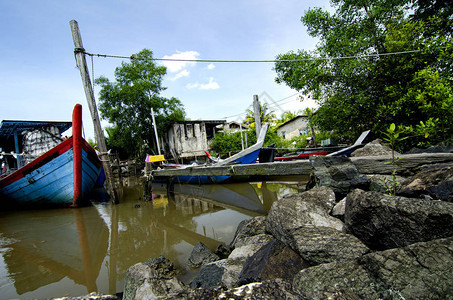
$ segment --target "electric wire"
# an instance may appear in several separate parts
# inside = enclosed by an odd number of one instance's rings
[[[413,50],[394,52],[384,53],[368,54],[348,56],[332,57],[317,57],[297,59],[280,59],[258,60],[239,60],[217,59],[190,59],[168,58],[150,58],[147,60],[156,61],[184,62],[216,63],[265,63],[288,62],[315,61],[316,60],[332,60],[353,59],[357,59],[364,58],[385,56],[407,54],[414,53],[423,51],[420,49]],[[83,51],[83,53],[89,56],[94,56],[106,58],[129,59],[131,60],[140,59],[133,55],[129,56],[114,55],[104,54],[96,54]]]

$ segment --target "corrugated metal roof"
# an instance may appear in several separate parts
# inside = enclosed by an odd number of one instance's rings
[[[8,137],[14,135],[14,131],[16,131],[20,134],[24,131],[28,130],[32,130],[39,129],[46,126],[53,126],[58,127],[61,133],[72,127],[72,122],[46,121],[27,121],[7,120],[3,120],[0,125],[0,137]]]

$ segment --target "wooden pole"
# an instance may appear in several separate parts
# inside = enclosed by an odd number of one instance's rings
[[[74,44],[74,52],[76,57],[78,69],[79,68],[88,104],[93,122],[97,141],[100,152],[100,157],[102,161],[106,178],[108,190],[113,203],[118,203],[118,198],[115,189],[111,167],[109,161],[103,130],[101,126],[93,91],[85,58],[85,55],[81,37],[77,21],[71,19],[70,23]]]
[[[158,135],[157,128],[155,120],[154,111],[152,107],[151,106],[152,119],[154,130],[156,141],[157,146],[158,150],[158,154],[161,155],[161,151],[160,148]]]
[[[261,115],[259,103],[258,95],[253,95],[253,103],[254,115],[255,121],[256,133],[257,139],[259,135],[261,130],[261,122],[260,115]]]

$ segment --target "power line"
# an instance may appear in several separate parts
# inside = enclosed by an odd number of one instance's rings
[[[332,60],[353,59],[357,59],[364,58],[385,56],[407,54],[423,51],[420,49],[417,50],[413,50],[396,52],[384,53],[371,54],[361,55],[345,56],[337,57],[317,57],[301,59],[284,59],[262,60],[238,60],[216,59],[189,59],[167,58],[152,58],[148,60],[157,61],[184,62],[216,63],[265,63],[288,62],[315,61],[316,60]],[[138,58],[133,55],[131,56],[126,56],[103,54],[97,54],[89,53],[83,50],[83,53],[90,56],[94,56],[107,58],[128,59],[133,60]]]
[[[277,103],[288,99],[293,97],[297,95],[299,95],[299,93],[295,93],[295,94],[285,97],[274,102],[273,104],[269,105],[269,108],[276,106],[278,106],[278,104]],[[247,114],[247,111],[237,114],[225,117],[223,117],[223,119],[227,119],[231,118],[236,117]],[[293,99],[288,101],[284,103],[282,104],[285,104],[294,101],[299,100],[297,99]],[[248,106],[251,107],[252,105]]]

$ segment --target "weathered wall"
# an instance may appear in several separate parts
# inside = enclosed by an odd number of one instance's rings
[[[178,156],[183,157],[181,158],[187,157],[203,155],[204,151],[208,149],[208,143],[206,133],[206,128],[204,123],[182,124],[177,123],[172,126],[168,133],[170,149],[174,150]]]
[[[309,134],[310,132],[308,126],[308,120],[304,117],[299,116],[292,120],[282,125],[277,129],[277,134],[282,137],[284,132],[284,137],[288,140],[301,135],[300,130],[307,132],[303,134]]]

